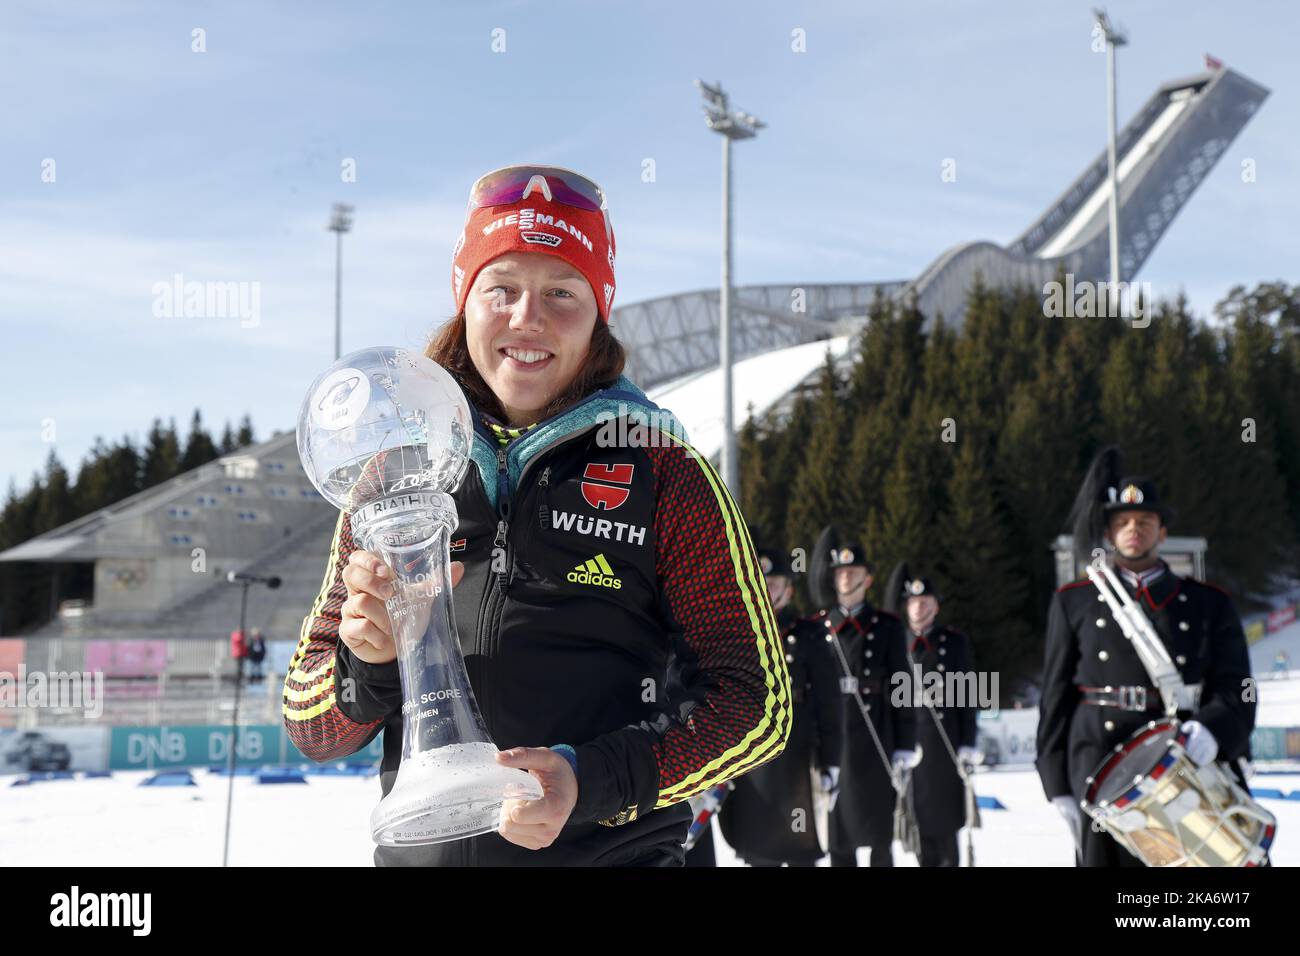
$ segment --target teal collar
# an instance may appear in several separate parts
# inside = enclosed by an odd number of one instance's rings
[[[641,424],[669,431],[682,440],[687,441],[685,430],[670,412],[659,408],[627,376],[621,376],[608,388],[599,390],[565,411],[541,422],[505,447],[507,469],[504,489],[499,481],[498,453],[502,446],[481,426],[476,427],[472,447],[472,458],[479,471],[484,489],[493,508],[498,509],[500,494],[513,495],[521,475],[530,460],[552,445],[609,423],[613,430],[619,418],[628,418],[631,425]],[[476,425],[480,418],[475,414]]]

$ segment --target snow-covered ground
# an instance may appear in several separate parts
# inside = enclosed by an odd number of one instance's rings
[[[1300,727],[1300,669],[1293,669],[1287,679],[1280,679],[1266,672],[1256,671],[1259,687],[1256,721],[1256,727]]]
[[[0,795],[0,858],[10,865],[98,866],[109,865],[207,866],[221,863],[227,778],[200,769],[193,772],[197,787],[139,787],[147,772],[118,772],[110,778],[43,782],[13,788],[5,778]],[[230,863],[242,866],[369,866],[372,862],[367,820],[380,794],[377,777],[308,776],[306,784],[259,785],[251,776],[236,776]],[[999,799],[1006,810],[981,809],[983,827],[974,833],[975,858],[978,866],[1071,866],[1071,841],[1056,811],[1044,800],[1037,776],[1031,769],[986,770],[977,775],[977,793]],[[1265,798],[1260,802],[1278,818],[1279,830],[1272,856],[1276,865],[1300,865],[1300,801]],[[1299,773],[1257,776],[1253,785],[1300,793]],[[714,828],[720,864],[736,865],[737,860]],[[914,859],[896,850],[898,865],[915,865]]]
[[[1250,646],[1250,652],[1252,671],[1260,681],[1266,681],[1270,679],[1278,650],[1285,651],[1289,657],[1292,677],[1300,678],[1300,619],[1274,633],[1266,636]],[[1298,722],[1290,725],[1300,725],[1300,708],[1295,713]]]
[[[19,776],[0,776],[0,860],[12,865],[217,865],[221,863],[228,777],[199,768],[191,771],[196,786],[141,787],[150,771],[117,771],[110,777],[39,781],[13,787]],[[373,860],[367,820],[380,795],[377,776],[307,774],[305,783],[259,784],[253,775],[235,776],[231,852],[232,865],[261,866],[296,864],[369,866]],[[996,799],[1005,809],[981,809],[982,827],[973,834],[976,863],[982,866],[1071,866],[1072,842],[1056,810],[1045,799],[1032,764],[981,769],[975,782],[978,795]],[[1295,800],[1259,795],[1260,803],[1277,817],[1279,829],[1271,854],[1276,865],[1300,865],[1300,764],[1273,765],[1287,772],[1260,772],[1251,787],[1295,795]],[[1300,727],[1300,676],[1274,681],[1261,673],[1258,726]],[[714,827],[720,864],[736,866],[736,859]],[[896,851],[896,863],[915,866],[915,859]],[[322,839],[322,819],[327,817],[328,839]]]

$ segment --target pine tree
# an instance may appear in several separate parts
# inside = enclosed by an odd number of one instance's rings
[[[119,501],[142,490],[143,472],[144,462],[130,435],[124,435],[121,441],[114,446],[107,465],[107,479],[106,483],[108,503]]]
[[[93,448],[79,468],[74,491],[75,506],[79,515],[89,513],[122,500],[139,491],[141,463],[128,435],[119,443],[109,447],[101,436],[97,436]]]
[[[1053,355],[1045,353],[1038,358],[1032,378],[1023,381],[1010,391],[1004,428],[997,437],[997,450],[994,460],[995,479],[1005,502],[1011,546],[1021,557],[1020,566],[1027,579],[1028,602],[1033,607],[1032,620],[1043,620],[1055,583],[1055,565],[1049,549],[1056,536],[1063,531],[1078,483],[1079,448],[1088,444],[1089,437],[1085,421],[1075,413],[1076,402],[1058,379]]]
[[[192,417],[190,430],[180,464],[180,471],[186,472],[215,459],[219,453],[208,432],[203,428],[200,412],[196,407]]]
[[[73,495],[78,507],[88,512],[101,508],[115,500],[109,497],[107,485],[112,450],[105,442],[102,436],[96,436],[93,447],[81,464],[75,483]]]
[[[828,354],[822,368],[811,432],[807,437],[803,459],[797,464],[792,485],[793,492],[786,524],[786,539],[792,547],[802,547],[809,553],[820,529],[824,524],[842,521],[847,496],[846,485],[853,478],[845,474],[844,416],[841,410],[842,390],[833,358]]]
[[[180,465],[180,449],[173,419],[169,428],[164,429],[160,419],[155,419],[147,438],[142,469],[142,488],[149,488],[169,479],[178,473]]]
[[[990,465],[979,453],[981,442],[968,438],[962,441],[948,488],[950,504],[944,525],[946,547],[939,563],[939,588],[944,595],[943,618],[972,637],[979,669],[1007,675],[1030,674],[1041,664],[1040,639],[1024,613],[1028,584],[1023,569],[1026,556],[1016,549],[1004,509],[1000,505]],[[1000,680],[1002,691],[1010,688]]]
[[[38,534],[61,526],[75,517],[68,473],[59,461],[55,452],[52,448],[47,457],[43,481],[38,486],[38,496],[36,507],[35,529]]]
[[[927,444],[933,446],[937,436],[933,434],[921,438],[918,432],[910,431],[898,450],[885,481],[882,498],[882,506],[867,524],[869,552],[878,570],[878,580],[882,587],[895,563],[908,560],[910,568],[927,568],[937,556],[932,547],[937,529],[933,504],[937,483],[931,479]],[[878,596],[882,603],[886,596],[878,591]]]
[[[898,308],[892,303],[876,303],[853,369],[845,402],[849,424],[846,472],[849,480],[843,522],[870,545],[885,531],[880,515],[883,508],[886,476],[894,461],[916,392],[921,388],[926,340],[922,330],[924,318],[911,301]]]
[[[1156,422],[1150,415],[1148,377],[1150,373],[1154,334],[1150,328],[1132,328],[1113,343],[1102,373],[1101,412],[1110,441],[1117,441],[1130,459],[1145,458],[1159,448],[1163,438]],[[1163,321],[1158,316],[1153,325]]]
[[[49,573],[48,568],[36,562],[0,563],[0,636],[17,634],[31,622],[42,620],[48,615]],[[44,530],[37,525],[42,489],[41,477],[35,474],[28,490],[20,495],[12,479],[0,521],[0,543],[7,549],[22,543]]]
[[[35,511],[29,507],[25,496],[19,496],[16,482],[11,476],[3,509],[0,513],[0,549],[7,549],[27,540],[35,534]]]
[[[1292,539],[1300,543],[1300,334],[1300,286],[1288,287],[1280,283],[1263,283],[1250,293],[1238,285],[1216,307],[1216,314],[1226,323],[1221,338],[1228,365],[1235,429],[1242,432],[1253,426],[1256,448],[1271,447],[1271,459],[1282,480]],[[1294,566],[1300,557],[1289,547],[1288,564]]]
[[[760,436],[758,423],[751,404],[738,438],[739,474],[740,484],[739,503],[747,526],[757,547],[766,547],[777,525],[771,498],[768,488],[765,450]]]
[[[256,443],[253,427],[250,416],[245,414],[241,420],[238,432],[236,438],[236,444],[237,448],[242,449],[246,448]]]

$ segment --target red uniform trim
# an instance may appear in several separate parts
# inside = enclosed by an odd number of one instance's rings
[[[1153,599],[1147,586],[1140,588],[1137,593],[1139,596],[1145,595],[1147,602],[1153,610],[1162,610],[1181,591],[1181,581],[1176,581],[1174,589],[1162,603],[1156,604]],[[1166,573],[1172,573],[1167,571]]]
[[[1091,585],[1092,582],[1088,579],[1084,579],[1082,580],[1068,583],[1057,588],[1057,593],[1061,593],[1074,588]]]

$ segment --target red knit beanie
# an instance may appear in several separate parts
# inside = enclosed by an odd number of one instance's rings
[[[457,312],[461,311],[479,271],[493,259],[510,252],[542,252],[558,256],[571,264],[586,278],[595,295],[600,318],[608,323],[615,290],[614,264],[616,253],[612,225],[606,238],[606,217],[601,211],[585,209],[548,199],[540,190],[535,190],[516,203],[470,209],[462,232],[453,251],[452,286]]]

